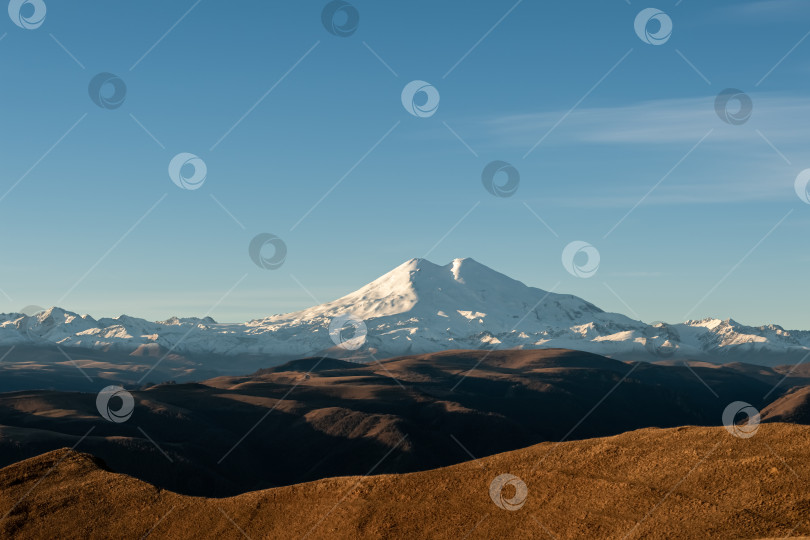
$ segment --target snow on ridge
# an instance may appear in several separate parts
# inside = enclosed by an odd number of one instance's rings
[[[239,324],[221,324],[208,317],[175,318],[154,322],[124,315],[98,320],[55,307],[33,315],[13,314],[0,315],[0,345],[48,344],[133,351],[143,345],[157,345],[186,354],[261,354],[291,356],[334,353],[336,345],[329,333],[329,326],[334,318],[346,315],[364,321],[368,331],[363,351],[384,355],[415,354],[454,348],[571,348],[619,358],[650,359],[726,354],[732,351],[783,353],[810,350],[810,331],[787,331],[776,325],[748,327],[734,321],[709,318],[676,324],[648,325],[618,313],[607,313],[584,299],[568,294],[551,293],[522,283],[466,257],[441,266],[424,259],[410,259],[361,288],[335,300],[300,311],[271,316]]]

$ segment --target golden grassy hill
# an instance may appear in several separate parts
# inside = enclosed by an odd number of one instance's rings
[[[107,470],[92,456],[62,449],[0,469],[0,536],[7,538],[157,538],[452,538],[740,538],[799,537],[810,532],[810,427],[777,423],[762,425],[751,439],[734,438],[723,427],[689,427],[639,430],[605,438],[538,445],[448,467],[410,474],[334,478],[243,494],[232,498],[212,499],[182,496]],[[490,482],[504,472],[518,476],[528,488],[524,506],[515,512],[498,508],[489,495]],[[514,488],[506,487],[501,494],[508,499],[515,494]]]

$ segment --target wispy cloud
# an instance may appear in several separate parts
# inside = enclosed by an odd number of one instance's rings
[[[726,22],[748,22],[760,24],[764,22],[796,21],[810,19],[810,3],[806,0],[758,0],[749,2],[742,2],[730,5],[717,7],[717,17]]]
[[[733,204],[752,202],[782,202],[792,200],[795,196],[792,192],[792,181],[790,177],[776,178],[768,175],[766,166],[759,169],[751,171],[749,175],[731,181],[717,178],[715,171],[704,181],[698,182],[692,181],[664,184],[643,201],[645,206]],[[648,188],[645,184],[625,187],[619,194],[614,186],[612,192],[596,191],[591,193],[566,196],[547,196],[540,202],[562,208],[631,208]]]
[[[692,143],[709,129],[717,128],[710,139],[712,143],[750,140],[753,128],[760,128],[771,138],[783,141],[802,140],[806,135],[806,118],[810,117],[810,98],[802,97],[751,94],[754,104],[754,112],[747,126],[730,126],[726,130],[714,110],[715,95],[694,98],[659,100],[613,107],[585,108],[575,111],[547,142],[551,144],[572,143],[653,144]],[[548,111],[539,113],[507,115],[487,120],[488,127],[495,138],[508,145],[529,146],[539,133],[543,133],[560,118],[564,111]]]

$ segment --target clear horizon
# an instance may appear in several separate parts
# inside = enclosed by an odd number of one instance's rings
[[[0,204],[7,226],[0,269],[0,312],[15,312],[29,305],[54,306],[96,317],[126,314],[150,320],[209,315],[218,321],[239,322],[299,310],[346,295],[415,256],[441,264],[468,256],[531,287],[574,294],[606,310],[646,321],[727,318],[752,326],[774,323],[788,329],[810,329],[810,317],[802,299],[810,257],[806,244],[810,207],[797,196],[795,180],[810,164],[807,142],[810,4],[796,0],[724,1],[711,4],[671,0],[654,5],[672,21],[672,34],[657,46],[637,35],[634,22],[647,4],[616,2],[545,5],[508,1],[472,8],[460,1],[398,5],[352,2],[360,16],[356,31],[344,37],[328,32],[323,23],[324,1],[281,5],[249,2],[236,9],[207,2],[121,4],[114,11],[98,1],[68,6],[49,1],[42,26],[25,30],[6,17],[0,29],[0,61],[10,77],[1,88],[6,134]],[[599,267],[587,280],[572,274],[560,260],[566,247],[580,240],[598,249]],[[286,259],[275,269],[260,268],[248,251],[252,239],[265,232],[279,237],[287,248]],[[405,110],[402,92],[411,81],[429,82],[440,97],[437,108]],[[186,166],[181,180],[169,178],[170,162],[182,152],[198,156],[208,173],[198,185]],[[511,170],[501,167],[496,187],[482,185],[482,172],[495,160],[511,165],[520,177],[513,195],[499,198]],[[751,98],[751,115],[737,116],[733,98],[723,121],[717,108],[717,96],[730,87]],[[654,43],[659,30],[653,20],[646,27]],[[93,81],[107,86],[91,100]]]

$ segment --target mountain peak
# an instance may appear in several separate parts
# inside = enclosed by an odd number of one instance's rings
[[[171,318],[157,323],[127,316],[98,320],[55,307],[47,310],[31,306],[36,314],[0,316],[0,344],[36,343],[132,352],[142,346],[157,346],[184,354],[267,354],[288,358],[332,354],[336,344],[331,326],[347,316],[362,322],[366,330],[363,348],[379,357],[433,352],[450,349],[508,348],[525,349],[558,347],[581,350],[626,359],[661,359],[675,353],[684,357],[708,356],[734,350],[780,354],[781,363],[786,354],[805,354],[810,348],[810,331],[787,332],[778,327],[746,327],[731,319],[692,320],[682,324],[656,324],[650,326],[617,313],[606,312],[577,296],[550,292],[526,285],[471,258],[456,258],[441,266],[423,258],[413,258],[351,293],[330,302],[292,313],[280,314],[242,324],[217,325],[212,318]]]
[[[440,267],[436,264],[427,259],[423,258],[411,258],[395,268],[389,273],[398,271],[399,270],[412,271],[416,271],[426,269],[435,269]]]
[[[441,266],[426,259],[421,258],[409,260],[384,276],[398,275],[403,280],[398,284],[403,288],[414,289],[414,292],[425,294],[432,291],[442,291],[448,288],[462,288],[466,287],[480,291],[486,290],[499,291],[509,294],[519,292],[527,286],[470,258],[457,258],[445,265]],[[407,271],[407,276],[401,274],[402,269]]]
[[[479,273],[483,270],[494,272],[494,271],[471,258],[455,258],[450,264],[452,273],[455,280],[465,284],[463,275],[473,272],[477,272]]]
[[[52,320],[62,322],[62,321],[69,322],[75,319],[84,319],[90,317],[87,315],[83,315],[55,306],[46,309],[42,309],[34,313],[26,314],[27,317],[40,321]]]

